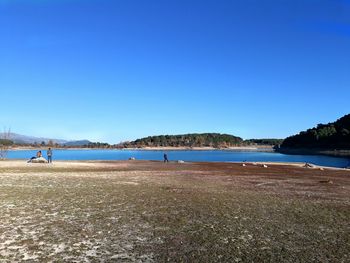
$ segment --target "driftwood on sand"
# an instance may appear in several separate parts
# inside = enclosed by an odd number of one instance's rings
[[[35,163],[47,163],[48,161],[43,157],[37,157],[39,158],[34,158],[30,160],[30,162]]]

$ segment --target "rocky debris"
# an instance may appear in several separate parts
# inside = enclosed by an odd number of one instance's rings
[[[37,157],[39,158],[35,158],[30,161],[33,163],[47,163],[48,161],[43,157]]]
[[[308,168],[313,168],[314,166],[314,165],[307,163],[305,163],[303,167]]]
[[[329,179],[330,180],[321,180],[319,181],[320,183],[333,184],[333,181]]]

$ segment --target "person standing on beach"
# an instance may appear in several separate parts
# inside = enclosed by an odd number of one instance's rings
[[[52,163],[52,149],[50,148],[48,148],[47,153],[47,157],[48,163]]]
[[[163,156],[164,158],[164,163],[167,162],[169,162],[168,157],[166,153],[165,152]]]

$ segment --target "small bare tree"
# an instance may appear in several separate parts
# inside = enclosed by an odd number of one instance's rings
[[[0,133],[0,159],[6,159],[8,154],[8,151],[10,147],[12,144],[11,137],[11,133],[10,129],[8,129],[4,128],[4,132],[2,133]]]
[[[53,140],[50,139],[48,142],[48,146],[51,146],[51,148],[54,144]]]

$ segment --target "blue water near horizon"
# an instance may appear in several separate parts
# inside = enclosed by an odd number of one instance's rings
[[[218,150],[202,150],[198,151],[194,150],[177,150],[175,151],[166,151],[167,154],[170,161],[184,160],[190,162],[241,162],[245,161],[250,162],[291,162],[310,163],[323,166],[340,167],[342,168],[350,165],[350,158],[326,156],[322,155],[290,155],[272,152],[250,151]],[[103,150],[99,149],[87,150],[68,150],[58,149],[54,151],[53,160],[127,160],[131,157],[133,157],[137,160],[163,160],[164,151],[156,150]],[[8,152],[8,159],[23,159],[27,160],[36,154],[36,150],[13,150]],[[42,151],[45,158],[46,156],[46,151]]]

